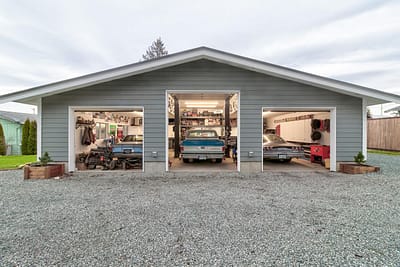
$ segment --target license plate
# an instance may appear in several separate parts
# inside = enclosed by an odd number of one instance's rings
[[[199,156],[199,160],[206,160],[208,158],[205,156]]]
[[[287,157],[287,155],[283,154],[278,155],[278,158],[281,159],[286,159]]]
[[[118,160],[118,158],[117,157],[113,157],[113,160]]]

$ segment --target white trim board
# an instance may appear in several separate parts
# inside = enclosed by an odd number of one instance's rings
[[[142,123],[143,131],[143,142],[142,151],[143,149],[142,158],[142,172],[144,172],[145,160],[145,138],[146,140],[145,133],[145,114],[143,106],[69,106],[68,109],[68,172],[74,172],[76,167],[75,164],[75,119],[74,112],[77,111],[115,111],[117,112],[123,110],[127,110],[142,109],[143,113]]]
[[[344,94],[366,99],[368,105],[390,102],[395,102],[400,103],[400,95],[388,93],[374,89],[332,79],[292,69],[245,57],[206,47],[201,47],[173,54],[156,59],[132,64],[102,71],[70,79],[49,84],[31,88],[26,90],[12,93],[0,96],[0,103],[15,101],[23,103],[31,103],[37,98],[61,93],[93,85],[165,68],[199,60],[204,59],[236,67],[260,73],[322,88]]]
[[[277,107],[261,107],[261,129],[263,129],[263,112],[265,109],[272,111],[277,110],[282,111],[282,110],[286,111],[297,112],[303,112],[323,111],[330,112],[330,171],[337,172],[336,143],[336,107]],[[261,170],[264,171],[263,166],[263,149],[262,151],[263,143],[263,130],[261,132],[261,158],[262,156],[261,165],[262,166]]]
[[[37,123],[37,159],[38,161],[41,159],[39,159],[42,155],[42,98],[39,98],[37,104],[37,110],[38,114]]]
[[[362,152],[365,157],[365,160],[367,160],[368,155],[367,151],[368,141],[367,137],[368,131],[367,110],[366,100],[363,97],[362,102]]]

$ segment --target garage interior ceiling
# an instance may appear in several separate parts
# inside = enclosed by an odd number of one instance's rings
[[[268,118],[277,116],[287,114],[292,113],[294,112],[289,112],[273,111],[263,111],[263,116],[264,118]]]
[[[175,94],[171,94],[179,99],[179,101],[180,107],[184,108],[188,107],[188,104],[190,107],[190,102],[194,103],[195,102],[201,104],[209,104],[211,101],[215,106],[215,108],[219,109],[223,109],[225,104],[225,99],[231,94],[215,93],[179,93]]]

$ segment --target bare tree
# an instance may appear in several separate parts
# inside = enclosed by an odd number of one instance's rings
[[[157,40],[153,42],[151,46],[149,46],[145,54],[142,55],[143,59],[145,60],[149,60],[157,58],[164,56],[168,54],[168,52],[165,47],[164,43],[162,41],[160,36]]]

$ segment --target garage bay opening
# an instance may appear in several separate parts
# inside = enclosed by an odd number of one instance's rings
[[[80,110],[74,110],[74,117],[75,125],[74,140],[75,168],[78,170],[143,170],[143,108],[127,109],[110,109],[88,110],[83,108]]]
[[[229,92],[219,93],[212,92],[208,93],[171,92],[167,94],[168,102],[168,127],[167,131],[168,139],[168,170],[173,171],[192,171],[196,172],[209,171],[237,171],[238,137],[238,93]]]
[[[330,168],[330,151],[331,143],[330,128],[331,124],[330,117],[331,115],[329,110],[315,110],[305,111],[272,110],[263,108],[263,139],[262,143],[263,161],[263,171],[288,171],[292,170],[294,171],[313,170],[318,169],[322,170]]]

